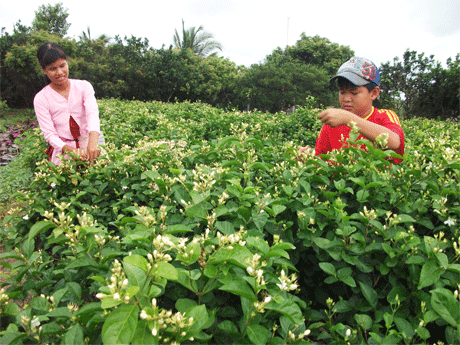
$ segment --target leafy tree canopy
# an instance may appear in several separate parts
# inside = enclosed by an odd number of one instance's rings
[[[43,30],[50,33],[63,37],[67,34],[67,32],[71,24],[67,22],[67,17],[69,16],[68,9],[64,8],[62,3],[58,3],[54,5],[41,5],[35,13],[35,17],[32,23],[32,29],[36,31]]]
[[[334,75],[338,69],[343,63],[354,55],[354,51],[350,47],[331,42],[329,39],[317,35],[315,36],[308,36],[304,33],[302,33],[300,38],[294,46],[288,46],[286,49],[286,55],[312,65],[319,66],[325,69],[329,75]]]

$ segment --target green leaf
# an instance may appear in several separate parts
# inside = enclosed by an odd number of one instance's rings
[[[100,302],[92,302],[84,305],[77,311],[75,313],[76,316],[88,314],[93,314],[97,312],[102,311],[101,304]]]
[[[267,254],[270,249],[270,247],[267,243],[266,241],[259,237],[248,237],[246,240],[248,246],[250,246],[254,247],[259,250],[259,251],[265,255]]]
[[[273,205],[272,209],[274,214],[274,218],[275,217],[286,209],[286,206],[282,205],[275,204],[276,205]]]
[[[362,203],[366,202],[369,196],[369,191],[365,190],[359,190],[356,194],[358,202]]]
[[[122,302],[121,300],[116,300],[112,297],[104,297],[101,302],[101,306],[103,309],[107,309],[115,307],[123,303]]]
[[[176,268],[172,265],[169,263],[161,261],[162,262],[157,262],[154,267],[154,270],[152,271],[155,276],[164,278],[170,280],[177,280],[178,278],[178,272]]]
[[[14,303],[8,303],[8,304],[3,306],[3,311],[4,315],[16,316],[19,312],[19,308],[18,304]]]
[[[240,142],[240,140],[238,138],[230,136],[227,136],[219,141],[216,147],[216,149],[220,149],[224,146],[230,145],[236,142]]]
[[[216,221],[215,225],[217,229],[218,230],[222,233],[226,235],[229,235],[234,233],[235,231],[234,227],[232,223],[228,221]]]
[[[39,222],[34,224],[31,228],[28,235],[28,241],[31,241],[35,236],[41,232],[51,228],[55,228],[56,226],[55,224],[49,221],[41,221]]]
[[[430,334],[428,330],[424,327],[420,327],[417,329],[417,333],[420,338],[424,340],[428,340],[426,339],[430,338]]]
[[[420,255],[413,255],[406,260],[406,264],[413,264],[420,265],[426,262],[426,259]]]
[[[14,259],[20,261],[26,261],[26,258],[25,258],[18,253],[16,252],[2,252],[4,253],[0,254],[0,259]]]
[[[51,307],[49,302],[48,301],[48,300],[43,297],[39,296],[31,300],[30,306],[34,309],[47,312],[50,308]]]
[[[193,307],[197,306],[197,301],[185,298],[183,299],[178,299],[175,304],[176,309],[181,312],[184,313],[189,309]]]
[[[46,316],[49,317],[63,318],[70,319],[73,315],[68,309],[67,307],[60,307],[55,309],[54,309],[50,312],[47,313]]]
[[[420,274],[420,278],[419,282],[418,287],[419,290],[423,288],[431,285],[437,282],[439,279],[441,275],[443,270],[439,267],[439,263],[435,260],[433,259],[429,259],[423,266]]]
[[[266,328],[260,325],[249,325],[247,328],[247,333],[248,337],[254,345],[255,344],[267,344],[270,336],[271,336],[271,332]]]
[[[354,287],[356,286],[356,282],[355,281],[352,277],[352,269],[349,267],[343,267],[337,271],[337,277],[339,280],[352,287]]]
[[[123,344],[129,344],[134,336],[134,333],[137,327],[138,320],[139,308],[135,305],[122,305],[110,313],[103,325],[102,330],[102,340],[105,345],[114,344],[118,345]]]
[[[228,333],[234,336],[239,336],[240,334],[240,333],[237,327],[233,322],[229,320],[225,320],[218,324],[218,328],[222,331],[226,333]]]
[[[448,266],[447,269],[449,271],[456,272],[454,273],[460,274],[460,264],[452,264]]]
[[[96,261],[91,257],[86,254],[84,254],[84,255],[71,261],[66,267],[66,269],[69,269],[83,267],[97,267],[98,265]]]
[[[431,304],[433,309],[447,322],[454,327],[459,328],[460,326],[460,302],[456,299],[451,291],[443,288],[439,288],[434,290],[430,291],[431,295]]]
[[[355,314],[354,318],[358,325],[365,330],[368,330],[372,328],[373,322],[371,317],[365,314]]]
[[[75,324],[63,335],[62,342],[61,344],[66,345],[80,345],[85,343],[84,340],[84,335],[83,328],[82,328],[79,323]]]
[[[375,290],[370,286],[366,284],[359,281],[358,283],[359,283],[361,290],[365,298],[373,308],[376,308],[378,301],[378,296]]]
[[[335,276],[336,276],[336,270],[333,264],[326,262],[320,262],[319,265],[322,270],[330,275]]]
[[[254,214],[253,215],[253,219],[254,223],[259,231],[263,231],[263,229],[268,220],[269,216],[266,212],[260,212],[262,213]]]
[[[273,310],[278,312],[290,319],[293,323],[298,325],[303,324],[303,316],[299,305],[294,302],[290,300],[284,300],[280,303],[276,303],[275,301],[272,301],[264,307],[268,310]]]
[[[200,332],[205,327],[208,322],[209,318],[209,314],[208,313],[205,305],[201,305],[190,308],[186,313],[185,316],[188,318],[193,317],[193,322],[192,326],[188,329],[187,334],[188,338],[192,337]]]
[[[165,233],[168,234],[184,233],[193,231],[191,227],[185,224],[174,224],[170,225],[167,225]]]
[[[123,261],[123,267],[126,273],[128,280],[130,286],[137,286],[141,288],[144,284],[147,277],[146,273],[147,269],[147,260],[143,257],[139,255],[132,255],[124,258]]]
[[[273,246],[267,254],[266,253],[267,258],[272,257],[283,257],[287,259],[291,258],[290,257],[288,253],[284,250],[279,248],[275,248]]]
[[[249,249],[243,246],[239,245],[233,245],[233,249],[227,249],[227,248],[219,250],[216,254],[215,257],[208,262],[210,264],[217,264],[225,262],[229,262],[237,265],[245,269],[246,269],[247,265],[247,260],[252,259],[252,254]]]
[[[396,317],[395,317],[394,321],[397,327],[402,334],[404,339],[408,339],[413,337],[415,333],[413,328],[411,324],[406,320],[402,318]]]
[[[158,338],[154,338],[148,326],[148,321],[144,320],[139,320],[131,343],[133,345],[143,345],[147,344],[151,345],[158,344]]]
[[[223,285],[224,286],[219,287],[219,290],[226,291],[232,293],[236,295],[242,296],[253,302],[257,301],[257,297],[253,291],[247,284],[243,279],[235,277],[235,278],[228,283]]]
[[[205,206],[201,204],[197,205],[196,205],[189,207],[187,207],[185,211],[188,217],[193,218],[197,218],[206,219],[207,215],[207,210]]]

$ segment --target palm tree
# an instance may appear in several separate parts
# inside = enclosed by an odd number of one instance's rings
[[[86,33],[85,31],[82,31],[80,36],[79,37],[80,41],[86,43],[91,43],[92,41],[90,28],[88,25]],[[96,41],[100,41],[105,45],[109,43],[111,39],[112,38],[104,34],[101,34],[96,40]]]
[[[220,43],[213,40],[213,35],[209,33],[205,32],[203,26],[198,27],[198,29],[195,27],[186,30],[184,26],[184,20],[182,20],[182,39],[177,30],[175,30],[175,34],[173,37],[175,47],[179,49],[189,48],[193,50],[194,54],[199,56],[206,57],[210,55],[212,51],[217,49],[223,51]]]

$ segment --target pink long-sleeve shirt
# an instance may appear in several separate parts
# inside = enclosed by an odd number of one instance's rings
[[[80,132],[81,136],[86,136],[92,131],[96,131],[100,134],[100,124],[98,108],[93,87],[90,83],[84,80],[69,79],[70,83],[70,89],[68,99],[67,99],[54,90],[50,85],[45,86],[34,98],[34,106],[39,125],[44,135],[45,139],[54,149],[53,155],[51,161],[58,165],[61,161],[55,156],[61,154],[63,146],[68,145],[72,147],[77,147],[70,131],[69,120],[71,115],[80,127]]]

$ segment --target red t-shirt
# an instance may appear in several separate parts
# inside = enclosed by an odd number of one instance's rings
[[[335,128],[328,125],[323,125],[320,134],[317,139],[316,143],[315,152],[316,155],[327,153],[335,149],[340,149],[346,144],[346,140],[349,138],[350,128],[344,125],[336,127]],[[367,120],[385,127],[398,135],[399,135],[401,141],[399,148],[394,151],[402,156],[404,153],[404,148],[405,144],[404,139],[404,135],[398,116],[393,111],[382,109],[380,110],[373,107],[370,115],[365,118]],[[403,161],[401,159],[393,158],[394,163],[398,164]],[[359,135],[358,140],[366,137]]]

